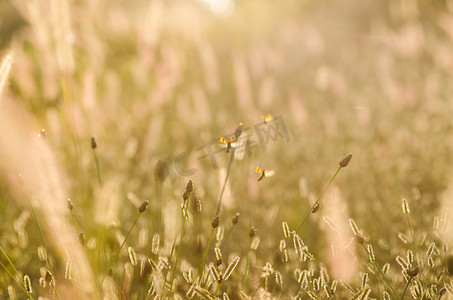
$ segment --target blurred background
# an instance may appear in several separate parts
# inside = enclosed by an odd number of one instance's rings
[[[229,245],[227,251],[243,252],[249,227],[255,226],[261,239],[260,254],[273,253],[282,237],[281,222],[286,220],[294,230],[337,169],[339,161],[348,153],[354,153],[350,165],[339,173],[321,205],[321,213],[311,217],[300,234],[313,253],[322,257],[330,250],[323,216],[354,219],[372,240],[384,239],[393,248],[400,246],[396,231],[406,231],[407,224],[401,213],[401,198],[407,198],[415,216],[412,226],[432,226],[432,217],[450,205],[453,192],[453,140],[452,129],[453,101],[453,1],[401,0],[390,1],[348,0],[294,1],[225,0],[111,1],[0,0],[0,58],[11,52],[14,59],[8,84],[2,93],[3,101],[14,103],[29,115],[35,134],[45,128],[47,141],[65,178],[65,196],[74,202],[76,229],[95,237],[98,224],[112,225],[124,233],[133,220],[136,204],[148,199],[151,214],[147,220],[140,219],[139,228],[148,228],[150,237],[155,231],[163,230],[169,248],[179,230],[181,197],[188,179],[192,179],[204,209],[191,217],[186,251],[197,251],[197,240],[206,240],[226,173],[230,156],[216,143],[219,135],[229,139],[240,122],[248,135],[247,150],[242,160],[233,160],[224,196],[221,220],[229,227],[231,217],[238,211],[241,215],[235,238],[239,243]],[[23,210],[5,182],[1,187],[0,216],[5,220],[15,220]],[[14,255],[23,255],[25,261],[32,261],[36,253],[27,251],[40,243],[39,237],[30,235],[27,245]],[[164,229],[158,229],[152,220],[159,192],[162,196]],[[169,173],[159,189],[154,170],[159,160],[164,162]],[[10,222],[1,222],[0,236],[13,244],[16,238]],[[90,138],[95,136],[102,184],[98,182],[95,160],[90,144]],[[275,175],[258,182],[255,166],[275,171]],[[273,120],[266,124],[260,116],[273,115]],[[259,139],[260,132],[269,138],[265,144]],[[31,271],[37,272],[32,263],[24,263]],[[209,148],[215,151],[214,156],[206,156]]]

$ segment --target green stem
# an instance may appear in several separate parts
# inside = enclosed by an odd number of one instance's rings
[[[112,267],[116,262],[118,258],[120,252],[122,248],[126,242],[131,232],[135,226],[139,217],[140,217],[141,213],[139,212],[136,217],[125,238],[123,242],[117,252],[108,269],[107,270],[105,275],[101,282],[101,286],[110,271]]]
[[[263,278],[257,288],[256,288],[251,296],[252,300],[253,298],[256,294],[259,289],[263,284],[264,282],[264,278]]]
[[[187,208],[188,200],[185,200],[183,206],[183,210],[182,215],[183,219],[182,226],[181,234],[178,247],[176,259],[174,269],[171,277],[170,286],[169,296],[168,299],[171,299],[173,288],[173,284],[176,272],[178,262],[180,255],[181,248],[184,235],[185,226],[187,215]],[[191,198],[190,197],[190,192],[189,195],[187,199]]]
[[[22,284],[22,286],[25,287],[25,285],[23,279],[19,273],[18,272],[14,265],[7,254],[6,253],[0,245],[0,250],[2,253],[6,258],[8,262],[11,266],[16,274],[20,280],[20,281]],[[29,294],[24,287],[23,289],[24,291],[29,298],[30,296],[30,299],[34,299],[30,292]],[[9,273],[10,272],[7,272],[11,275],[13,275]],[[3,264],[2,265],[4,268]],[[6,268],[5,269],[6,271]]]
[[[215,291],[214,294],[214,298],[218,297],[217,296],[217,294],[220,288],[221,284],[221,282],[217,282],[217,286]]]
[[[156,232],[158,232],[161,236],[161,240],[165,240],[164,233],[164,228],[162,212],[163,208],[162,201],[162,189],[163,187],[162,182],[158,181],[156,185],[157,203],[157,208],[156,206],[157,211],[156,226]]]
[[[17,284],[24,292],[28,297],[28,294],[24,287],[24,285],[13,276],[15,275],[11,274],[11,273],[1,261],[0,260],[0,264],[7,273]]]
[[[94,150],[93,148],[93,152],[95,160],[97,172],[98,181],[100,186],[102,186],[100,171],[99,163],[98,158],[96,152],[95,148]]]
[[[249,261],[249,253],[251,248],[252,240],[254,239],[250,238],[250,240],[247,252],[246,259],[246,263],[244,275],[243,285],[243,289],[245,292],[246,285],[246,281],[248,269]]]
[[[162,292],[160,298],[161,300],[163,299],[164,291],[165,286],[166,288],[167,281],[167,277],[169,269],[170,268],[166,268],[165,274],[164,277],[164,282]],[[171,262],[174,252],[176,241],[176,237],[175,237],[172,248],[171,249],[170,256],[168,261]]]
[[[336,177],[342,168],[341,166],[340,166],[335,173],[319,196],[304,218],[299,225],[296,230],[296,233],[298,233],[301,228],[312,212],[313,208],[317,205],[328,188],[333,181]]]
[[[219,215],[222,200],[223,196],[226,186],[227,181],[229,177],[230,172],[232,163],[234,159],[234,149],[231,149],[230,160],[228,165],[227,172],[222,189],[219,197],[218,204],[215,216]]]
[[[397,294],[389,282],[386,277],[383,273],[381,269],[378,265],[375,259],[373,258],[372,257],[371,253],[370,253],[364,244],[362,244],[362,246],[367,253],[370,258],[370,259],[385,281],[387,285],[391,290],[396,298],[397,299],[398,299],[398,295]]]
[[[412,277],[410,277],[406,285],[402,295],[400,299],[402,300],[403,299],[409,285],[412,279]]]
[[[204,254],[203,257],[202,263],[200,271],[200,281],[203,282],[203,278],[204,268],[206,260],[210,246],[214,233],[215,228],[212,228],[211,234]]]

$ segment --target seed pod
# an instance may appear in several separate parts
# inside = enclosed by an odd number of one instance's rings
[[[97,143],[95,138],[93,136],[91,139],[91,147],[93,150],[97,148]]]
[[[233,216],[232,221],[233,225],[236,225],[238,222],[239,221],[240,213],[237,213]]]
[[[375,257],[373,248],[371,244],[369,244],[367,245],[366,246],[369,257],[370,261],[371,262],[375,261]]]
[[[415,267],[409,270],[407,270],[407,274],[411,277],[414,277],[418,275],[419,270],[418,266],[415,266]]]
[[[165,180],[168,175],[168,170],[167,163],[161,160],[158,160],[154,170],[154,174],[156,181],[162,182]]]
[[[128,247],[128,250],[130,261],[133,266],[137,265],[137,261],[136,254],[133,248],[132,247]]]
[[[312,211],[311,211],[313,214],[317,212],[318,211],[320,206],[319,203],[315,203],[315,205],[313,207]]]
[[[256,231],[255,227],[252,226],[249,231],[249,237],[251,238],[255,235]]]
[[[387,263],[382,267],[382,271],[384,275],[387,274],[390,268],[390,264],[388,263]]]
[[[215,255],[217,260],[221,260],[222,258],[222,256],[221,249],[217,247],[214,248]]]
[[[353,219],[349,219],[349,223],[351,228],[353,232],[356,236],[361,234],[360,233],[360,232],[358,227]]]
[[[339,163],[340,167],[342,168],[346,167],[349,163],[352,157],[352,153],[350,153],[342,159]]]
[[[190,193],[193,191],[193,185],[192,180],[189,180],[188,184],[187,182],[186,190],[189,194]]]
[[[229,278],[236,267],[238,265],[240,258],[239,256],[238,256],[233,259],[233,260],[228,266],[223,276],[223,280],[227,280]]]
[[[403,198],[402,201],[402,208],[403,214],[409,214],[410,212],[410,210],[407,199],[405,198]]]
[[[364,238],[360,235],[355,235],[355,237],[356,241],[360,244],[363,244],[364,240]]]
[[[192,210],[198,213],[202,212],[202,202],[200,197],[198,193],[194,192],[195,193],[191,193],[191,204]]]
[[[140,206],[139,209],[139,213],[144,213],[142,212],[146,211],[149,201],[148,200],[144,201]]]
[[[65,273],[65,277],[66,279],[71,280],[73,279],[72,274],[72,263],[70,259],[68,259],[66,264]]]
[[[289,227],[287,223],[288,222],[282,222],[282,227],[285,238],[289,238],[291,234],[290,233]]]
[[[212,226],[213,228],[217,228],[219,224],[220,219],[219,215],[216,215],[212,222]]]
[[[25,275],[24,278],[24,285],[25,291],[29,294],[33,293],[32,292],[32,287],[30,277],[27,275]]]
[[[222,281],[222,277],[221,276],[217,270],[212,263],[211,265],[210,263],[209,267],[212,277],[219,283]]]
[[[45,278],[46,282],[51,283],[53,277],[50,271],[46,271]]]

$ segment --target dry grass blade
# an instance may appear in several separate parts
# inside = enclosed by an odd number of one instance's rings
[[[13,58],[11,54],[9,54],[5,56],[5,57],[2,61],[0,68],[0,96],[6,84],[11,68],[12,68]]]

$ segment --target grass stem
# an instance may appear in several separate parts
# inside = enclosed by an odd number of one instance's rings
[[[229,177],[230,172],[232,163],[234,159],[234,149],[231,150],[229,165],[228,163],[228,166],[227,171],[223,186],[219,197],[218,204],[216,211],[216,216],[219,215],[221,207],[221,204],[223,196],[226,186],[227,181]]]
[[[169,295],[168,299],[171,299],[172,294],[173,290],[173,284],[179,259],[184,235],[186,221],[188,214],[187,210],[188,200],[190,198],[190,194],[189,192],[189,197],[185,200],[183,204],[182,215],[183,219],[181,233],[176,257],[175,264],[171,278],[170,283],[170,288]]]
[[[19,273],[18,272],[14,265],[7,254],[6,253],[0,245],[0,250],[7,260],[8,262],[11,266],[18,277],[19,277],[20,281],[22,284],[23,289],[27,296],[31,298],[29,299],[34,299],[32,295],[25,290],[25,284],[23,279]],[[11,277],[12,275],[12,274],[8,272],[8,275],[9,273]],[[2,265],[5,269],[6,271],[5,265],[4,267],[2,263]],[[12,278],[14,278],[13,276]]]
[[[93,149],[93,152],[95,160],[96,165],[97,175],[98,181],[100,186],[102,186],[101,176],[100,171],[99,161],[97,156],[96,149]]]
[[[341,166],[340,166],[332,177],[329,182],[325,187],[319,196],[304,218],[299,225],[296,230],[296,233],[299,233],[299,231],[312,212],[315,206],[319,204],[319,202],[324,194],[327,190],[330,185],[336,177],[342,168]]]
[[[215,228],[212,228],[211,233],[206,249],[204,253],[202,262],[200,272],[200,281],[203,282],[203,276],[205,264],[209,250],[211,242],[214,234]]]
[[[380,267],[378,265],[376,261],[368,250],[366,246],[363,243],[362,246],[367,253],[367,254],[374,265],[379,273],[380,273],[387,285],[390,289],[396,298],[397,300],[398,298],[398,296],[394,289],[389,282],[385,275],[382,271]]]
[[[247,251],[246,259],[246,263],[244,275],[243,284],[243,289],[245,292],[246,284],[247,274],[248,270],[249,260],[249,253],[250,255],[251,245],[253,240],[254,239],[250,238],[249,245]]]
[[[136,217],[125,238],[117,252],[115,256],[107,270],[105,275],[101,282],[101,286],[105,279],[108,275],[111,269],[116,262],[118,258],[120,252],[122,248],[126,242],[131,232],[135,226],[139,217],[140,217],[141,213],[139,212]]]
[[[402,294],[400,299],[402,300],[403,298],[404,300],[404,296],[407,290],[408,286],[409,286],[412,279],[412,277],[409,277],[409,279]]]

